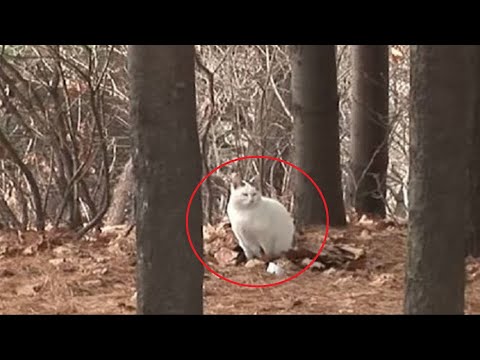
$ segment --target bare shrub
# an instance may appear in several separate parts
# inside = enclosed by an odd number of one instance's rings
[[[126,54],[126,46],[100,45],[66,45],[4,46],[0,50],[0,186],[0,223],[7,227],[21,228],[65,225],[77,229],[80,235],[101,223],[111,203],[126,208],[118,212],[131,219],[131,201],[111,201],[114,187],[122,188],[122,173],[131,153]],[[291,71],[287,45],[203,45],[196,48],[198,123],[205,174],[217,166],[234,158],[252,155],[267,155],[291,161],[292,145],[292,122],[290,92]],[[392,45],[390,57],[390,121],[392,128],[389,138],[390,154],[387,200],[389,215],[405,215],[408,171],[408,113],[409,57],[408,46]],[[290,185],[291,167],[274,161],[254,159],[235,163],[218,171],[202,188],[206,221],[216,222],[224,218],[230,173],[237,170],[247,179],[261,173],[263,194],[280,199],[291,210],[293,197]],[[350,174],[349,155],[351,104],[351,70],[350,49],[348,45],[337,45],[342,175],[344,187]],[[110,209],[110,216],[118,209]]]

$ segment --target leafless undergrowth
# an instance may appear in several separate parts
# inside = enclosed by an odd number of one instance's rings
[[[48,45],[26,46],[3,46],[0,53],[0,225],[11,228],[26,229],[33,226],[40,229],[60,225],[75,229],[80,236],[106,219],[124,222],[131,218],[131,195],[133,183],[128,164],[131,147],[128,101],[128,81],[126,67],[126,46],[99,45],[69,46]],[[267,155],[292,161],[292,121],[289,83],[291,70],[286,45],[220,46],[196,46],[198,125],[205,173],[233,158],[252,155]],[[392,128],[389,137],[390,159],[387,200],[389,215],[405,216],[408,169],[408,109],[409,59],[408,46],[393,45],[390,52],[390,121]],[[228,175],[235,170],[247,178],[262,174],[262,190],[265,195],[277,197],[291,209],[293,196],[290,187],[291,167],[277,162],[256,159],[237,162],[216,172],[203,187],[205,221],[216,222],[224,217],[228,192]],[[344,185],[349,175],[349,132],[351,108],[350,90],[351,84],[350,48],[340,44],[337,51],[340,110],[341,157]],[[113,215],[112,203],[125,208]]]

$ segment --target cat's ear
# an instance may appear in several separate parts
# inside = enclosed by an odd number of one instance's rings
[[[258,174],[252,178],[250,182],[250,184],[258,190],[261,188],[261,179],[260,174]]]
[[[231,183],[232,189],[236,189],[242,185],[242,180],[241,176],[237,173],[233,173],[235,174],[232,174],[232,179]]]

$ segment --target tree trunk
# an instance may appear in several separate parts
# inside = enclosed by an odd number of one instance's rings
[[[468,233],[466,247],[466,254],[476,258],[480,257],[480,45],[475,46],[475,78],[476,82],[475,97],[475,112],[472,126],[470,142],[470,148],[469,179],[470,183],[469,210],[468,218],[469,222]]]
[[[346,221],[341,182],[340,159],[337,78],[335,51],[335,46],[329,45],[296,45],[291,47],[292,65],[292,99],[293,115],[295,119],[294,129],[295,145],[295,163],[312,177],[320,188],[327,202],[330,218],[330,224],[334,226],[345,225]],[[295,170],[295,218],[297,226],[326,224],[326,214],[323,203],[314,186],[300,173]]]
[[[386,214],[385,198],[386,194],[386,178],[388,163],[388,99],[389,70],[388,45],[355,45],[353,49],[353,98],[351,140],[352,167],[354,179],[352,189],[355,209],[360,214],[376,215],[383,218]]]
[[[468,159],[468,133],[473,119],[474,103],[473,51],[471,46],[437,45],[412,46],[411,59],[411,112],[410,127],[409,232],[406,275],[405,313],[410,314],[460,314],[464,312],[464,295],[465,285],[464,262],[466,217],[468,189],[467,173]]]
[[[203,310],[203,266],[195,256],[188,242],[185,229],[185,214],[190,195],[201,178],[201,163],[199,141],[197,132],[194,63],[194,47],[190,45],[152,46],[138,46],[129,46],[129,70],[131,77],[131,114],[135,130],[135,147],[134,168],[137,190],[136,206],[138,274],[137,312],[144,314],[201,314]],[[197,195],[191,207],[189,219],[190,231],[197,253],[202,254],[202,210],[201,197]]]
[[[118,181],[113,191],[111,207],[106,215],[106,224],[111,225],[119,225],[124,223],[126,219],[128,211],[131,207],[132,199],[132,194],[134,186],[134,179],[132,159],[130,158],[125,165],[123,170],[118,179]]]

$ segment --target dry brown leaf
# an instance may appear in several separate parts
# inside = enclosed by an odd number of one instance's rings
[[[98,279],[93,279],[95,280],[88,280],[83,282],[83,285],[89,287],[98,287],[102,285],[102,281]]]
[[[346,269],[350,271],[359,272],[360,272],[366,268],[367,266],[367,257],[363,256],[362,256],[358,258],[350,261],[347,264]]]
[[[298,299],[296,300],[292,303],[292,307],[298,306],[303,304],[303,301]]]
[[[12,271],[8,269],[4,269],[0,270],[0,277],[11,277],[15,275],[16,274]]]
[[[68,273],[72,273],[78,270],[78,267],[73,264],[69,262],[67,262],[60,265],[60,269],[64,272]]]
[[[234,265],[237,258],[239,254],[239,252],[234,251],[225,247],[223,247],[217,252],[216,252],[214,256],[217,261],[219,265],[224,266],[230,265]]]
[[[354,255],[354,260],[356,260],[365,255],[365,250],[360,248],[358,248],[345,244],[341,244],[337,245],[340,249],[345,251]]]
[[[394,47],[392,47],[391,50],[391,58],[394,63],[399,63],[405,56],[401,51]]]
[[[474,273],[468,274],[467,276],[467,280],[468,282],[472,282],[479,278],[480,278],[480,272],[476,272]]]
[[[332,284],[337,285],[338,285],[349,282],[353,280],[353,276],[349,275],[348,276],[342,277],[337,280]]]
[[[372,236],[370,231],[366,229],[363,229],[359,237],[364,240],[368,240],[372,239]]]
[[[324,271],[324,274],[331,275],[335,275],[333,274],[337,273],[338,270],[332,267],[333,268],[330,268]]]
[[[128,304],[123,303],[125,302],[119,302],[118,305],[120,308],[124,308],[129,311],[134,311],[136,309],[135,306]]]
[[[340,242],[347,241],[346,234],[344,233],[329,233],[329,235],[327,241],[331,241]]]
[[[285,257],[293,262],[304,259],[305,258],[310,258],[310,262],[317,254],[315,252],[305,248],[306,247],[297,247],[299,248],[289,250],[285,255]]]
[[[310,266],[309,270],[323,270],[325,267],[325,265],[320,262],[316,261]],[[302,260],[301,265],[304,267],[308,266],[310,263],[312,259],[311,259],[306,258]]]
[[[66,259],[64,258],[57,258],[53,259],[50,259],[48,262],[52,265],[56,267],[60,266],[60,265],[66,261]]]
[[[103,256],[98,256],[100,257],[95,257],[95,261],[98,263],[105,263],[109,261],[109,257]]]
[[[473,262],[475,260],[467,259],[468,260],[472,261],[472,262],[466,265],[467,281],[471,282],[475,280],[480,277],[480,265],[477,261]]]
[[[22,249],[22,248],[18,246],[12,245],[2,244],[4,245],[0,245],[0,255],[10,256],[14,256],[18,254],[19,254]]]
[[[212,256],[216,256],[214,255],[223,248],[227,248],[231,250],[236,251],[237,245],[238,245],[233,235],[234,234],[230,232],[223,235],[225,236],[219,237],[215,236],[215,239],[209,242],[204,244],[204,248],[205,254]]]
[[[50,259],[48,262],[53,266],[59,270],[61,270],[64,272],[73,272],[77,270],[78,266],[77,266],[73,263],[74,259],[70,258],[53,258],[55,259]]]
[[[393,221],[389,220],[391,221],[385,220],[380,221],[376,222],[375,227],[376,230],[378,231],[382,231],[386,229],[390,226],[394,226],[394,225]]]
[[[106,234],[111,234],[116,236],[117,235],[126,231],[128,226],[128,225],[123,224],[121,225],[106,225],[102,227],[102,232]]]
[[[120,244],[117,242],[113,243],[110,243],[108,247],[107,246],[107,251],[111,253],[116,255],[120,255],[122,252]]]
[[[22,252],[22,254],[26,256],[30,256],[34,255],[37,251],[38,250],[37,245],[29,245],[31,246],[27,246]]]
[[[212,238],[215,231],[215,229],[211,224],[207,224],[207,225],[203,227],[203,238],[205,243],[208,243],[214,240],[213,238]]]
[[[469,256],[466,260],[471,262],[466,265],[466,272],[469,273],[474,273],[480,270],[480,264]]]
[[[248,261],[247,261],[244,266],[247,268],[252,268],[262,266],[266,265],[265,264],[264,262],[258,259],[252,259]]]
[[[227,236],[227,232],[228,228],[227,224],[223,223],[220,223],[215,226],[210,225],[208,225],[203,228],[204,239],[205,243],[209,243],[214,241],[220,238],[221,239],[225,239]]]
[[[15,290],[17,295],[26,296],[35,296],[37,293],[41,288],[41,284],[24,284],[26,285],[21,285],[16,288],[16,290]]]
[[[204,245],[204,251],[206,255],[214,256],[216,252],[220,250],[220,243],[216,241],[216,242],[209,243]]]
[[[93,270],[93,274],[98,275],[105,275],[108,271],[108,267],[104,267],[100,268]]]
[[[56,256],[61,257],[68,256],[72,254],[73,253],[73,249],[69,246],[63,245],[59,246],[58,246],[53,249],[53,252]]]
[[[228,232],[225,237],[224,240],[224,242],[225,246],[231,249],[235,249],[236,248],[238,244],[232,232]]]
[[[384,273],[376,276],[375,275],[375,280],[371,281],[370,284],[370,285],[380,287],[378,286],[383,286],[394,279],[394,274]]]
[[[366,214],[362,215],[358,222],[358,225],[365,226],[370,226],[374,225],[374,220],[368,217],[369,216],[365,215]]]

